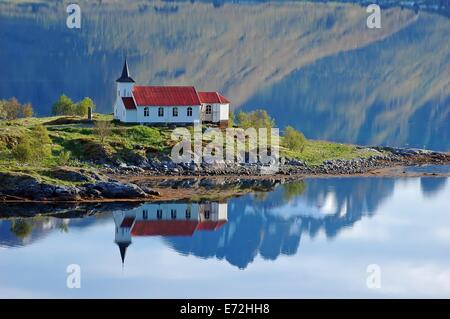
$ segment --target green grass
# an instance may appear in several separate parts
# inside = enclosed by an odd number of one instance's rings
[[[47,169],[59,166],[59,157],[62,151],[70,152],[72,155],[68,165],[76,167],[99,167],[91,162],[96,160],[100,161],[105,159],[127,161],[140,156],[146,156],[147,152],[157,155],[165,154],[170,151],[170,132],[168,128],[160,127],[148,127],[137,125],[114,123],[110,134],[102,144],[100,139],[94,132],[94,123],[89,123],[79,117],[47,117],[43,118],[31,118],[8,121],[0,121],[0,171],[21,172],[35,176],[40,176],[47,181],[52,180],[42,172]],[[32,128],[39,124],[45,124],[52,142],[51,149],[51,155],[40,163],[19,164],[13,157],[11,150],[22,138],[31,138]],[[94,121],[112,120],[112,115],[94,114]]]
[[[323,141],[307,140],[303,152],[289,150],[285,148],[280,148],[280,153],[286,157],[298,159],[303,161],[310,165],[320,165],[326,160],[334,160],[336,159],[349,160],[357,158],[366,158],[375,155],[379,155],[379,152],[357,147],[358,146],[347,144],[334,143]]]
[[[105,159],[118,160],[130,163],[134,160],[148,156],[167,156],[175,142],[170,139],[171,129],[167,127],[149,127],[140,125],[113,123],[111,134],[101,143],[100,138],[94,133],[94,123],[88,123],[85,119],[78,117],[47,117],[45,118],[32,118],[9,121],[0,121],[0,171],[6,172],[10,171],[38,176],[43,180],[50,182],[62,182],[52,178],[50,174],[45,173],[50,169],[59,166],[59,157],[62,151],[71,152],[71,159],[67,165],[78,168],[98,168],[98,163]],[[319,165],[326,160],[340,159],[347,160],[367,157],[380,153],[352,145],[321,141],[307,140],[302,152],[289,150],[283,147],[279,148],[282,156],[303,160],[309,165]],[[52,142],[51,155],[41,163],[27,164],[20,164],[15,161],[11,153],[12,148],[21,138],[32,135],[32,128],[39,124],[45,124]],[[94,114],[94,121],[112,120],[112,115]]]

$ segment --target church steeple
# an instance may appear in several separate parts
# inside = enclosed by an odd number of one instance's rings
[[[135,83],[135,82],[130,76],[127,60],[126,57],[125,59],[122,71],[121,77],[116,80],[116,82],[125,83]]]
[[[117,242],[117,244],[119,247],[122,263],[123,266],[124,264],[125,258],[127,247],[131,244],[128,242]]]

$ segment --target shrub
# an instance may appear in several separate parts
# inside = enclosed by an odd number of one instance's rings
[[[294,128],[288,125],[285,129],[283,142],[284,146],[290,150],[303,152],[306,143],[306,139],[302,133],[298,131]]]
[[[65,95],[61,95],[58,100],[52,106],[52,114],[57,115],[74,115],[74,104],[72,100],[68,97]]]
[[[59,155],[57,162],[58,162],[58,165],[67,165],[70,161],[71,157],[71,153],[70,151],[62,150]]]
[[[88,109],[91,108],[92,112],[95,108],[95,105],[93,101],[89,97],[85,97],[85,98],[77,103],[74,108],[75,114],[76,115],[83,116],[87,116],[88,113]]]
[[[32,105],[29,103],[28,103],[21,106],[21,116],[25,118],[28,118],[33,117],[34,113]]]
[[[20,143],[13,147],[12,154],[15,159],[19,162],[24,163],[28,163],[32,161],[33,159],[33,151],[31,146],[29,142],[24,140],[20,142]]]
[[[95,121],[94,133],[99,136],[101,143],[103,144],[105,139],[111,134],[113,126],[111,122],[112,121],[97,121],[96,123]]]
[[[13,147],[12,154],[15,159],[20,162],[25,163],[38,162],[42,162],[46,157],[50,156],[51,150],[50,146],[51,142],[47,129],[42,125],[36,125],[32,130],[30,135],[26,135],[22,137],[17,145]]]
[[[46,157],[50,156],[51,150],[51,140],[48,134],[46,127],[42,125],[37,125],[32,129],[32,133],[31,144],[33,155],[33,160],[37,162],[42,162]]]

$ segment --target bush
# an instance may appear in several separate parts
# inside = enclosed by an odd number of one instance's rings
[[[12,154],[15,159],[19,162],[24,163],[28,163],[32,161],[33,159],[33,151],[31,146],[29,142],[25,141],[21,141],[20,143],[13,147]]]
[[[92,112],[95,108],[95,105],[93,101],[89,97],[85,97],[85,98],[77,103],[74,108],[75,114],[76,115],[83,116],[87,116],[89,108],[91,108]]]
[[[294,128],[288,125],[285,129],[283,142],[284,146],[290,150],[303,152],[306,143],[306,139],[302,133],[298,131]]]
[[[31,146],[33,153],[33,160],[37,162],[42,162],[46,157],[50,156],[51,152],[51,146],[50,148],[52,142],[48,134],[46,127],[42,125],[36,125],[32,130]]]
[[[28,118],[33,117],[34,113],[32,105],[29,103],[22,105],[21,110],[21,116],[24,118]]]
[[[65,95],[61,95],[58,100],[52,106],[52,113],[55,115],[71,115],[86,116],[88,113],[88,109],[95,110],[95,103],[88,97],[86,97],[82,100],[76,103],[73,102],[70,98]]]
[[[42,125],[36,125],[32,130],[30,135],[27,135],[21,138],[20,142],[13,148],[12,153],[13,157],[18,161],[24,163],[38,162],[42,162],[46,157],[50,156],[51,152],[51,147],[50,149],[51,141],[47,129]]]
[[[99,136],[100,139],[102,144],[103,144],[105,139],[110,135],[111,135],[113,126],[111,122],[112,121],[97,121],[96,123],[95,121],[94,132],[95,134]]]
[[[65,95],[61,95],[58,100],[58,101],[53,104],[52,107],[52,114],[57,115],[74,115],[74,109],[75,109],[73,101],[68,97]]]
[[[67,165],[70,161],[71,157],[71,153],[70,151],[62,150],[59,155],[58,160],[58,165]]]

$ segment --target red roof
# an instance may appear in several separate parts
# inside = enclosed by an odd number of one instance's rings
[[[216,230],[218,229],[228,221],[225,220],[221,220],[217,221],[203,221],[198,225],[197,230]]]
[[[194,233],[196,229],[198,224],[198,220],[193,221],[183,220],[155,220],[151,221],[137,221],[134,226],[131,232],[132,236],[190,236]]]
[[[199,223],[197,220],[148,220],[142,221],[136,221],[131,232],[132,236],[192,236],[196,230],[217,230],[228,221],[225,220],[215,221],[204,221]]]
[[[131,97],[122,97],[123,105],[124,103],[125,108],[131,110],[136,109],[136,106],[133,98]]]
[[[228,104],[231,102],[219,93],[217,92],[198,92],[199,97],[201,102],[204,103],[213,103],[224,104]]]
[[[133,217],[127,217],[125,218],[124,218],[120,226],[121,227],[129,228],[131,227],[133,223],[135,218]]]
[[[133,92],[134,97],[138,106],[177,106],[200,105],[201,103],[195,87],[173,86],[135,86]]]

